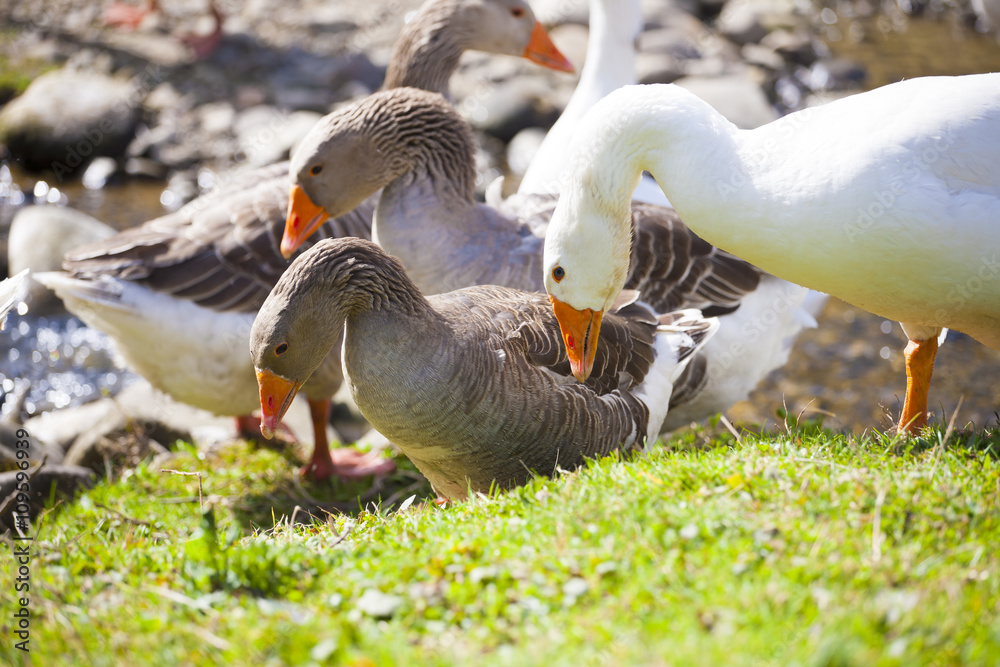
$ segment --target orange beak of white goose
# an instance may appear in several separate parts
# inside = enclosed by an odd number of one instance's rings
[[[574,377],[584,383],[589,377],[593,368],[603,311],[588,309],[578,310],[550,295],[549,297],[562,334]]]
[[[536,21],[528,44],[522,56],[542,66],[555,70],[571,73],[575,71],[573,66],[563,54],[559,51],[542,25]]]
[[[260,429],[263,436],[268,439],[272,438],[280,422],[300,388],[302,383],[297,383],[280,377],[267,370],[257,370],[256,374],[259,386],[261,410],[262,412]]]
[[[280,247],[281,254],[287,259],[330,217],[325,209],[315,204],[309,197],[301,186],[296,184],[291,189],[285,227]]]

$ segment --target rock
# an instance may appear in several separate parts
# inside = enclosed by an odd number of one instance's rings
[[[386,619],[392,617],[397,610],[401,607],[404,601],[400,596],[384,593],[376,589],[367,589],[358,600],[356,604],[357,608],[369,616],[380,619]]]
[[[61,270],[63,256],[69,250],[78,246],[107,238],[116,233],[114,229],[88,215],[70,208],[48,205],[27,206],[18,212],[11,225],[8,243],[8,263],[12,274],[27,268],[34,272]],[[62,303],[53,293],[33,279],[29,286],[27,302],[31,312],[44,314],[63,311]]]
[[[128,418],[122,414],[112,415],[110,419],[103,420],[88,431],[78,436],[67,452],[64,460],[66,464],[81,466],[103,474],[107,469],[105,461],[107,459],[116,470],[122,466],[133,467],[147,457],[167,452],[163,443],[173,444],[177,439],[190,440],[190,433],[169,429],[159,422]]]
[[[701,7],[706,1],[692,0],[640,0],[641,11],[645,27],[650,28],[667,26],[676,20],[679,15],[687,15],[691,17],[704,16],[705,14]],[[712,11],[712,15],[718,14],[718,8]]]
[[[764,37],[760,42],[762,46],[770,48],[777,54],[790,62],[807,67],[811,66],[819,57],[819,51],[811,35],[805,29],[795,30],[775,30]]]
[[[856,90],[862,87],[868,75],[866,65],[844,58],[833,58],[815,63],[810,71],[811,83],[815,84],[813,89],[844,90]]]
[[[132,177],[160,181],[164,180],[168,176],[168,171],[166,167],[160,163],[147,158],[136,157],[132,157],[127,159],[124,166],[124,170],[127,175]]]
[[[777,71],[783,69],[785,65],[785,60],[772,49],[758,44],[745,44],[741,50],[741,56],[747,63],[759,66],[770,70]]]
[[[686,77],[675,82],[686,88],[707,102],[732,122],[742,129],[752,129],[777,119],[779,115],[770,104],[760,86],[742,76],[735,75],[712,78]]]
[[[690,59],[696,59],[702,57],[699,34],[691,30],[690,26],[672,25],[667,27],[646,31],[640,36],[639,45],[641,53],[664,54],[681,60]],[[700,23],[695,20],[696,24],[704,30]]]
[[[112,158],[102,156],[94,159],[88,166],[81,177],[81,181],[85,188],[92,190],[98,190],[104,187],[109,181],[118,171],[118,161]]]
[[[716,22],[716,28],[722,35],[739,45],[758,42],[767,35],[767,30],[762,23],[758,11],[752,3],[735,0],[730,0],[723,8]]]
[[[474,127],[504,142],[509,142],[518,131],[532,126],[549,127],[555,122],[561,110],[552,106],[548,101],[551,97],[551,91],[541,78],[510,79],[487,89],[483,95],[466,97],[458,106],[459,111],[465,116]]]
[[[72,173],[96,156],[121,157],[133,136],[140,118],[140,88],[131,82],[91,73],[57,70],[38,77],[23,94],[4,107],[0,113],[0,142],[5,144],[12,155],[31,170],[51,170],[61,177]]]
[[[33,520],[44,509],[53,495],[57,498],[72,498],[78,490],[92,488],[95,478],[93,471],[76,466],[46,464],[29,483],[29,515]],[[0,503],[19,487],[19,471],[0,472]],[[0,516],[0,528],[14,530],[14,524],[12,516],[18,508],[16,498]]]
[[[529,127],[518,132],[506,146],[506,160],[508,167],[508,172],[515,177],[522,177],[539,149],[547,134],[545,129],[537,127]]]
[[[239,148],[245,156],[247,164],[254,166],[265,166],[286,159],[292,150],[322,117],[318,112],[303,110],[290,113],[269,105],[259,105],[243,111],[237,116],[233,128]]]
[[[639,53],[636,60],[636,69],[637,81],[644,84],[661,83],[671,83],[685,75],[685,66],[671,56],[665,54]]]
[[[63,462],[90,467],[103,473],[105,455],[117,463],[133,464],[142,457],[162,452],[179,439],[194,443],[203,448],[237,438],[233,417],[219,416],[176,401],[154,388],[145,379],[137,379],[112,398],[103,398],[81,406],[48,412],[27,421],[23,426],[33,437],[50,442],[67,452]],[[283,421],[298,437],[309,437],[312,431],[309,410],[304,400],[295,400]],[[335,429],[332,441],[342,441]]]

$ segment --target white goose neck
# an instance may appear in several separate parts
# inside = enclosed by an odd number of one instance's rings
[[[726,215],[727,211],[757,210],[757,198],[742,148],[745,138],[739,129],[697,96],[676,85],[664,84],[625,87],[608,95],[584,119],[577,134],[578,146],[574,159],[574,188],[586,193],[595,206],[614,213],[615,219],[625,219],[633,191],[643,171],[649,171],[661,186],[678,212],[694,231],[711,242],[713,237],[728,238],[732,230],[726,224],[739,228],[741,215]]]

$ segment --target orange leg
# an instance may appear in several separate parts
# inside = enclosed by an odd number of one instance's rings
[[[308,400],[314,431],[314,449],[310,462],[300,469],[300,474],[317,482],[335,476],[344,479],[356,479],[374,475],[387,475],[395,470],[395,462],[382,458],[378,452],[363,453],[352,447],[341,447],[331,452],[326,432],[326,425],[329,418],[331,404],[329,400]]]
[[[927,402],[933,367],[938,348],[937,336],[926,340],[918,341],[910,340],[905,349],[907,387],[903,410],[898,428],[900,433],[913,433],[925,426],[927,421]]]

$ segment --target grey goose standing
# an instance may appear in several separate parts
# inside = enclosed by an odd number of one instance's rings
[[[672,384],[698,348],[714,333],[719,323],[691,309],[658,317],[641,305],[623,300],[603,321],[594,372],[585,385],[573,380],[556,321],[545,295],[496,286],[471,287],[424,298],[398,261],[369,240],[343,238],[323,240],[295,259],[261,307],[251,331],[250,347],[260,387],[263,433],[273,430],[297,391],[344,333],[344,371],[354,399],[367,420],[411,459],[442,497],[461,498],[471,491],[506,488],[525,482],[533,474],[549,475],[614,450],[631,451],[656,438],[665,415]]]

